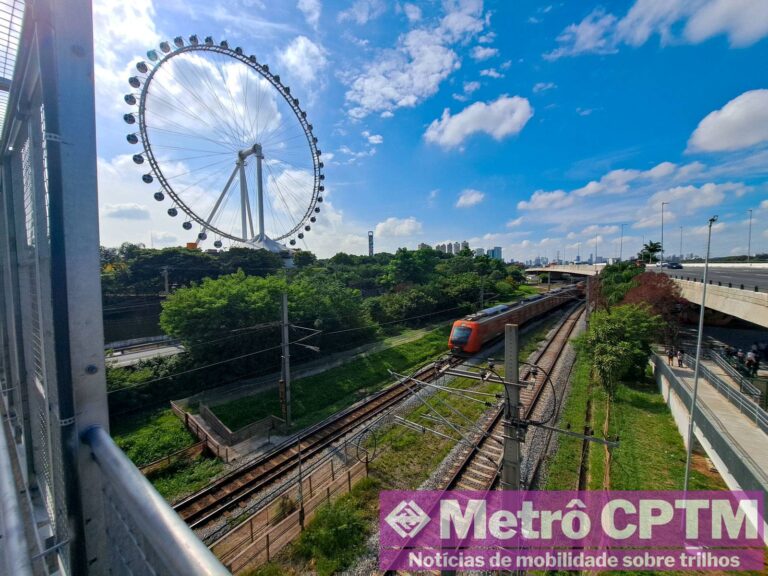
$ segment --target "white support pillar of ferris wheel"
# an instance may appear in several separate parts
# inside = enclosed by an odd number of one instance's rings
[[[262,172],[262,162],[264,157],[261,146],[257,144],[253,147],[257,162],[257,192],[258,214],[259,231],[257,239],[261,241],[265,240],[264,219],[264,208]]]
[[[252,214],[249,197],[246,185],[245,203],[248,222],[250,233],[249,239],[254,237],[254,230]],[[245,180],[245,172],[244,167],[241,170],[241,178]]]
[[[222,192],[218,198],[215,204],[206,221],[206,228],[209,226],[215,214],[224,198],[227,194],[233,181],[236,174],[238,173],[240,165],[238,161],[235,167],[226,184]]]
[[[240,158],[238,162],[240,183],[241,207],[241,212],[242,234],[243,239],[248,238],[247,223],[247,186],[245,178],[244,159]]]

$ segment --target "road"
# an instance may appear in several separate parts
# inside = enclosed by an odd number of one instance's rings
[[[139,361],[153,358],[170,356],[178,354],[184,350],[181,345],[166,345],[164,346],[148,346],[120,351],[114,352],[106,358],[106,362],[109,366],[118,367],[123,367],[132,365],[138,363]]]
[[[708,273],[708,278],[715,285],[719,282],[726,287],[730,282],[733,288],[740,288],[742,284],[745,290],[753,291],[757,285],[759,292],[764,292],[768,291],[768,269],[764,268],[752,268],[745,266],[736,268],[728,268],[710,267]],[[681,269],[654,268],[658,272],[660,271],[678,279],[687,279],[701,281],[704,271],[703,267],[685,267]]]

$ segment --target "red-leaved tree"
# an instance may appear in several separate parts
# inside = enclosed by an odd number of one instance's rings
[[[676,344],[680,328],[682,310],[687,305],[687,301],[681,297],[681,291],[675,282],[668,275],[652,272],[644,272],[634,278],[635,284],[626,294],[623,299],[622,304],[637,304],[644,303],[651,307],[653,313],[661,317],[664,324],[663,328],[666,342],[668,344]]]

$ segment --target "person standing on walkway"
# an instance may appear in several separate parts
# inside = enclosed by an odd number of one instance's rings
[[[684,354],[681,348],[677,351],[677,355],[678,367],[683,367],[683,358]]]
[[[667,351],[668,363],[668,365],[672,366],[674,365],[673,360],[675,356],[674,348],[670,347],[669,347]]]

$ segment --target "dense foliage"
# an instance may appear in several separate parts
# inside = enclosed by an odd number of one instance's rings
[[[628,304],[614,307],[609,311],[600,310],[591,315],[588,330],[577,340],[577,346],[590,359],[593,371],[609,395],[613,395],[621,381],[641,378],[652,350],[651,345],[658,336],[662,321],[646,304]]]
[[[455,318],[496,301],[508,301],[525,292],[519,288],[524,278],[521,269],[487,257],[474,257],[468,249],[454,256],[429,249],[412,250],[400,249],[394,254],[380,254],[370,257],[340,253],[327,260],[319,260],[309,252],[298,252],[294,259],[295,267],[287,271],[278,257],[264,251],[237,249],[212,254],[180,248],[153,250],[126,243],[118,249],[101,249],[105,296],[158,293],[164,289],[163,273],[167,270],[171,293],[164,301],[160,324],[165,333],[180,340],[188,352],[171,360],[163,359],[145,362],[130,370],[112,369],[108,370],[112,409],[120,410],[193,392],[203,386],[209,387],[245,376],[270,373],[279,368],[281,303],[282,293],[287,290],[291,340],[321,348],[323,353],[354,347],[373,339],[383,329],[404,325],[417,326],[443,319]],[[291,355],[296,362],[317,354],[302,346],[291,346]],[[158,383],[151,389],[142,382]],[[321,331],[320,335],[310,336],[311,330]],[[129,386],[130,392],[117,390]]]

